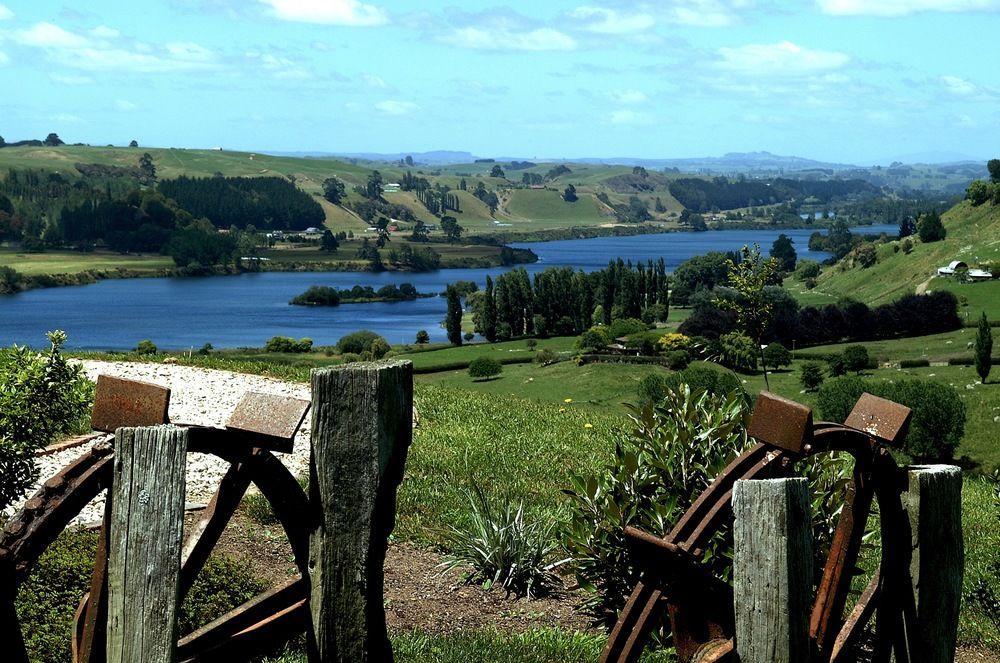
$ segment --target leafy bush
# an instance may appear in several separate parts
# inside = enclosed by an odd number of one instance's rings
[[[871,361],[866,347],[859,345],[852,345],[844,349],[843,356],[844,366],[848,371],[852,371],[858,374],[870,367],[869,366]]]
[[[693,342],[689,336],[679,333],[669,333],[661,336],[657,342],[657,346],[660,351],[664,353],[668,353],[673,351],[682,350],[686,351],[691,349]]]
[[[807,362],[801,366],[800,383],[806,391],[815,391],[823,384],[824,378],[822,366],[816,362]]]
[[[638,577],[638,570],[631,562],[623,534],[625,526],[634,526],[657,535],[665,535],[680,516],[713,479],[748,443],[746,428],[751,412],[746,400],[737,394],[724,398],[682,385],[675,391],[668,391],[661,403],[632,410],[633,433],[617,441],[611,462],[595,475],[571,474],[569,490],[571,516],[564,539],[570,567],[581,586],[596,593],[584,603],[589,612],[605,622],[613,621]],[[719,570],[727,564],[722,545],[717,539],[705,554],[706,561]]]
[[[649,326],[640,319],[630,318],[620,318],[612,321],[608,329],[611,339],[615,339],[627,336],[648,330]]]
[[[360,330],[346,335],[337,342],[337,349],[339,353],[344,354],[350,353],[360,355],[366,351],[370,350],[372,345],[376,339],[384,339],[374,332],[367,330]]]
[[[794,273],[796,278],[801,281],[804,281],[817,278],[820,274],[821,268],[818,262],[810,260],[800,260]]]
[[[749,372],[756,369],[758,360],[758,350],[754,341],[744,334],[737,332],[731,332],[720,337],[720,360],[722,364],[735,370]]]
[[[380,336],[372,340],[367,350],[362,354],[362,358],[368,360],[376,360],[381,359],[387,355],[390,352],[391,348],[387,340]]]
[[[672,370],[679,371],[687,368],[691,361],[691,355],[685,350],[674,350],[668,352],[664,355],[667,367]]]
[[[70,663],[70,639],[75,611],[81,597],[89,589],[98,536],[96,532],[81,530],[69,530],[58,538],[42,556],[19,593],[16,604],[21,620],[30,660],[48,663]],[[181,609],[178,626],[182,632],[189,632],[238,606],[264,590],[267,584],[255,578],[244,568],[229,558],[212,556],[196,579]]]
[[[769,367],[774,368],[781,368],[789,366],[792,362],[792,354],[785,346],[777,342],[773,342],[766,347],[763,352],[765,364]]]
[[[543,348],[537,352],[534,358],[534,362],[544,365],[552,363],[558,359],[558,355],[554,351],[549,348]]]
[[[156,354],[158,350],[157,346],[149,339],[146,339],[139,342],[134,350],[137,354],[148,355]]]
[[[470,362],[468,371],[470,376],[474,379],[489,379],[501,374],[502,370],[502,366],[499,361],[490,357],[477,357]]]
[[[308,338],[304,338],[297,341],[289,337],[279,336],[274,336],[267,341],[265,348],[266,352],[283,353],[309,353],[312,349],[312,340]]]
[[[914,411],[908,436],[903,451],[913,458],[922,461],[942,461],[951,459],[965,431],[966,408],[956,389],[941,382],[909,379],[892,382],[887,381],[865,380],[854,376],[831,379],[820,389],[817,401],[820,413],[824,419],[831,421],[844,421],[858,399],[865,392],[905,405]]]
[[[425,330],[419,330],[416,335],[415,343],[420,344],[426,344],[430,342],[430,338],[429,333]]]
[[[37,352],[17,345],[0,351],[0,511],[7,507],[38,479],[34,452],[62,435],[90,428],[87,417],[93,398],[93,385],[84,376],[80,367],[69,364],[60,351],[67,337],[63,331],[49,333],[50,349],[46,352]]]
[[[178,620],[179,632],[187,633],[208,623],[244,603],[268,588],[266,583],[252,575],[248,569],[231,558],[221,555],[212,555],[198,575],[182,605]]]
[[[607,327],[601,326],[595,326],[583,332],[576,342],[576,348],[585,351],[590,351],[601,350],[613,340],[610,335]]]
[[[466,565],[473,567],[473,578],[482,582],[488,589],[498,585],[508,591],[531,597],[546,592],[559,584],[548,559],[558,546],[554,533],[554,519],[538,517],[526,513],[522,502],[515,506],[512,500],[506,499],[498,506],[491,504],[475,482],[472,490],[466,492],[469,505],[469,522],[464,528],[450,527],[443,535],[449,554],[443,566],[448,569]]]

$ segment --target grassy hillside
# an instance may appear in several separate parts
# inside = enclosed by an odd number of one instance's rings
[[[925,245],[915,238],[913,251],[908,255],[899,249],[899,241],[878,246],[879,259],[876,265],[866,269],[857,266],[846,268],[841,265],[828,269],[820,278],[817,286],[809,297],[819,302],[825,297],[832,301],[841,296],[850,296],[870,304],[879,304],[916,291],[919,286],[930,290],[947,288],[968,296],[971,309],[975,299],[982,308],[1000,309],[1000,305],[993,303],[1000,292],[994,284],[984,283],[956,286],[953,281],[935,278],[936,269],[954,260],[963,260],[973,268],[981,262],[1000,260],[1000,207],[987,204],[977,208],[964,201],[943,215],[943,222],[947,231],[947,239]]]

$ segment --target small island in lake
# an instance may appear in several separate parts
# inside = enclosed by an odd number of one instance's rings
[[[338,289],[326,286],[312,286],[305,292],[297,296],[290,301],[291,305],[314,306],[336,306],[344,304],[408,301],[437,296],[431,293],[419,293],[411,283],[404,283],[397,286],[392,284],[381,287],[377,291],[370,286],[363,286],[357,285],[350,289]]]

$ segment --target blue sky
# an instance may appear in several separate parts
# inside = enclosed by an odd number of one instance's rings
[[[122,144],[135,137],[144,145],[269,150],[396,152],[454,149],[485,156],[558,157],[687,157],[757,150],[857,163],[872,163],[903,155],[941,151],[983,158],[1000,153],[1000,0],[550,0],[530,2],[339,0],[97,0],[79,4],[45,0],[0,0],[0,134],[9,141],[57,132],[68,141]]]

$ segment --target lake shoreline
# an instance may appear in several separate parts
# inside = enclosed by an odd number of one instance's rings
[[[19,274],[20,281],[16,288],[8,291],[0,288],[0,297],[38,289],[88,285],[112,279],[170,278],[226,276],[265,272],[360,273],[378,273],[361,260],[336,262],[313,261],[293,262],[262,262],[258,269],[246,269],[219,265],[194,269],[176,267],[147,270],[127,268],[95,269],[76,272],[58,272],[30,275]],[[466,237],[468,245],[477,246],[489,245],[504,246],[515,243],[529,244],[608,237],[629,237],[694,232],[688,229],[647,224],[632,226],[618,225],[605,227],[595,226],[581,226],[555,230],[523,231]],[[452,259],[435,270],[412,270],[388,265],[381,271],[412,274],[441,270],[482,269],[505,266],[514,267],[537,262],[537,258],[505,264],[497,256],[493,258]],[[778,227],[769,224],[741,222],[725,228],[710,228],[703,233],[734,231],[775,231]],[[829,223],[781,225],[780,230],[827,230]],[[873,227],[870,225],[854,225],[851,229]]]

